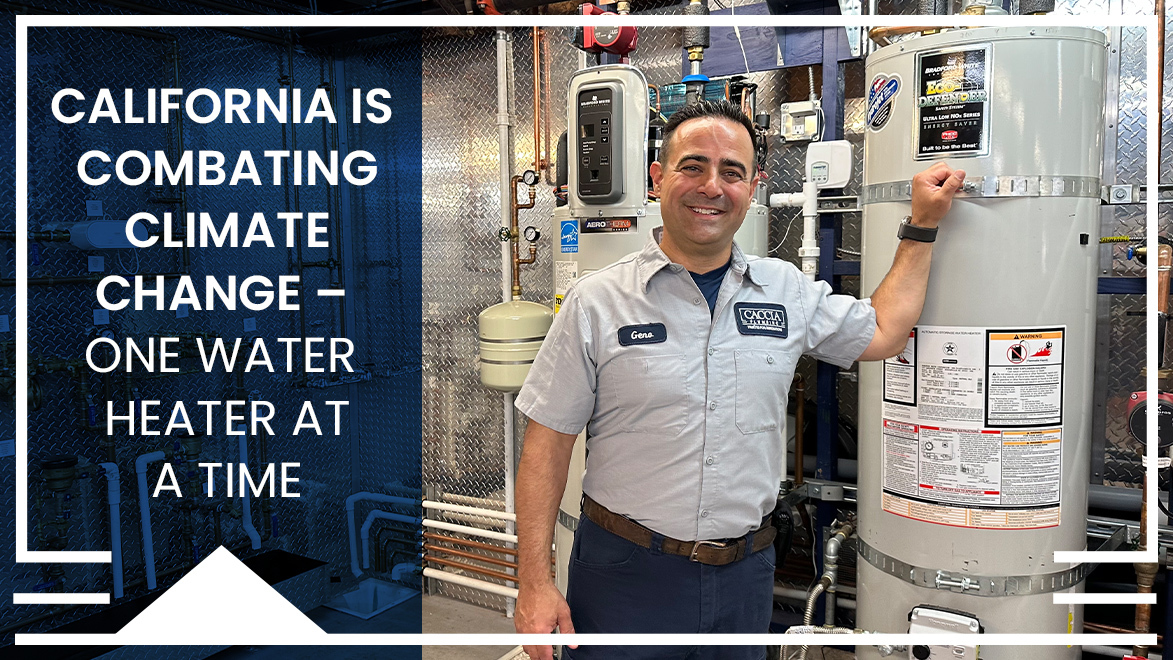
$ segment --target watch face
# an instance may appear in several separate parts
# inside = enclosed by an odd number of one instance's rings
[[[603,45],[608,46],[614,44],[619,37],[620,29],[618,26],[602,26],[593,28],[596,41]]]

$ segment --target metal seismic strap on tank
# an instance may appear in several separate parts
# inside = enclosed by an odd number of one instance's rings
[[[876,568],[913,585],[929,589],[950,591],[979,597],[995,597],[1018,596],[1049,593],[1067,590],[1082,582],[1096,565],[1083,563],[1067,570],[1047,574],[1008,576],[985,576],[964,574],[938,569],[914,566],[877,550],[858,538],[858,555]]]
[[[1078,197],[1101,198],[1100,179],[1095,177],[1034,175],[1000,175],[996,176],[967,177],[956,196],[974,198],[1029,197]],[[871,184],[863,187],[859,200],[859,205],[888,202],[911,201],[911,180]]]

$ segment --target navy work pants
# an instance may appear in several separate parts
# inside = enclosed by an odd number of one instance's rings
[[[648,550],[606,531],[582,515],[575,537],[569,567],[567,599],[576,633],[638,633],[683,634],[710,633],[767,634],[773,607],[774,553],[770,547],[726,566],[710,566],[691,561],[686,557],[664,554],[658,549],[663,537],[656,536]],[[564,656],[573,660],[762,660],[765,656],[764,646],[710,646],[688,647],[629,646],[625,647],[581,646],[577,649],[564,648]]]

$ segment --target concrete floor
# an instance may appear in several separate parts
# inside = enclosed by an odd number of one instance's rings
[[[480,607],[452,598],[424,594],[423,599],[423,632],[428,633],[514,633],[512,619],[506,618],[502,612]],[[459,646],[431,646],[423,648],[422,660],[498,660],[515,647],[509,646],[485,646],[481,647]],[[815,646],[810,648],[807,655],[807,660],[854,660],[854,653],[836,649]]]
[[[484,608],[449,597],[424,594],[423,599],[423,633],[457,633],[511,634],[515,632],[512,619],[505,617],[503,612]],[[423,660],[497,660],[515,647],[507,645],[495,646],[428,646],[423,649]]]

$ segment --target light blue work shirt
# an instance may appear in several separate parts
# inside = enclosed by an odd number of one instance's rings
[[[587,467],[582,490],[601,505],[668,537],[687,541],[735,538],[754,530],[775,506],[786,455],[785,426],[788,392],[799,357],[805,353],[847,369],[862,353],[875,334],[875,312],[869,301],[833,294],[827,282],[811,282],[793,265],[779,259],[746,257],[735,243],[713,314],[686,268],[670,262],[653,237],[643,250],[579,279],[570,289],[517,398],[516,409],[542,425],[569,435],[587,429]]]

